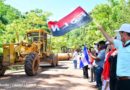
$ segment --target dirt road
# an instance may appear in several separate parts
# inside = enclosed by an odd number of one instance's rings
[[[25,75],[24,70],[25,69],[21,69],[17,71],[10,71],[8,70],[5,75],[5,76],[0,78],[0,90],[96,90],[98,89],[92,88],[92,85],[94,85],[94,83],[90,83],[88,79],[84,79],[82,76],[82,70],[80,69],[73,69],[73,66],[72,61],[60,61],[59,64],[59,66],[54,68],[47,66],[43,66],[39,68],[39,74],[36,76],[32,76],[30,77]]]

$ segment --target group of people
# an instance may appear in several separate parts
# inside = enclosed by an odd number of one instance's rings
[[[115,59],[116,58],[117,58],[116,67],[116,73],[115,71],[116,76],[114,77],[116,77],[116,81],[114,85],[115,87],[111,89],[111,87],[110,90],[114,89],[112,90],[130,90],[130,68],[129,70],[130,66],[130,57],[129,59],[130,53],[130,24],[128,23],[124,23],[126,24],[122,24],[120,28],[118,28],[120,29],[115,31],[118,33],[119,33],[117,39],[115,38],[110,37],[105,31],[101,25],[98,25],[99,29],[104,36],[107,40],[108,41],[112,44],[113,44],[116,49],[117,53],[117,56],[113,58]],[[112,86],[112,80],[114,80],[110,78],[110,87]],[[111,75],[110,76],[111,78]]]
[[[87,52],[87,53],[89,57],[87,58],[85,56],[83,52],[83,54],[86,59],[90,59],[89,60],[89,62],[83,66],[83,71],[84,77],[89,78],[88,73],[88,65],[92,67],[90,67],[91,73],[91,81],[96,81],[96,83],[95,87],[100,88],[103,90],[130,90],[130,57],[129,59],[130,53],[130,24],[126,23],[124,25],[123,23],[119,29],[119,30],[114,31],[119,35],[116,35],[114,38],[109,36],[102,26],[97,24],[98,28],[104,36],[105,37],[107,41],[100,41],[96,44],[97,48],[97,50],[93,49],[89,49]],[[83,61],[81,57],[79,60]],[[74,63],[76,60],[75,58]],[[77,63],[73,64],[76,65]]]
[[[101,41],[99,41],[99,43],[97,45],[98,52],[97,55],[95,55],[91,54],[90,57],[95,60],[94,61],[92,64],[92,65],[94,69],[94,71],[93,71],[95,74],[96,86],[94,87],[101,88],[103,89],[101,90],[110,90],[111,87],[111,90],[116,90],[114,89],[115,87],[116,79],[115,75],[116,77],[116,58],[115,58],[117,54],[117,50],[113,47],[115,46],[109,42]],[[110,80],[114,80],[111,82],[110,81]],[[115,84],[110,84],[113,83]],[[113,77],[110,77],[111,76]],[[112,85],[114,86],[111,86]]]

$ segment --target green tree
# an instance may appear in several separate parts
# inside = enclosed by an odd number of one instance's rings
[[[9,5],[4,4],[4,0],[1,0],[0,3],[0,22],[2,22],[4,24],[8,24],[12,22],[13,20],[18,19],[21,15],[21,14],[18,10],[14,8]]]
[[[126,0],[108,0],[108,3],[104,4],[97,5],[92,11],[91,14],[92,19],[93,17],[93,21],[95,21],[101,24],[110,35],[114,37],[115,35],[115,34],[114,30],[118,29],[122,23],[126,23],[124,22],[130,23],[130,9],[129,11],[130,4],[130,0],[127,0],[127,3]],[[77,29],[70,32],[63,36],[62,38],[67,38],[66,44],[65,45],[69,47],[78,47],[83,44],[87,44],[88,47],[93,46],[93,44],[99,41],[100,40],[105,40],[105,39],[97,28],[93,22],[90,23],[90,24]],[[59,43],[55,42],[56,46],[57,46],[57,44]],[[59,47],[61,47],[60,44]],[[60,38],[62,37],[60,37],[58,37]]]
[[[48,12],[44,13],[40,10],[38,12],[38,8],[36,11],[32,10],[24,15],[20,18],[16,20],[15,20],[11,23],[7,25],[6,26],[6,31],[7,29],[6,36],[3,38],[6,38],[6,42],[11,42],[14,38],[15,40],[13,41],[18,41],[16,37],[16,33],[17,34],[19,35],[19,39],[21,40],[23,39],[26,32],[26,31],[31,30],[43,29],[48,30],[47,25],[47,20],[49,16],[46,16],[49,15],[49,12],[48,14],[46,13]]]

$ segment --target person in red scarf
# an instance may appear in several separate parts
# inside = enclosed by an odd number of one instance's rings
[[[103,84],[102,86],[102,90],[110,90],[109,84],[110,74],[110,65],[109,58],[115,50],[114,46],[111,44],[111,46],[108,42],[107,45],[108,43],[107,47],[105,60],[104,65],[102,76],[102,80]]]

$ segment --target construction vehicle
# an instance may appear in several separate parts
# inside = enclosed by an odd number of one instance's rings
[[[31,30],[27,32],[25,36],[24,40],[18,43],[3,44],[3,54],[4,55],[0,56],[0,76],[3,76],[7,67],[12,66],[10,65],[24,64],[25,73],[29,76],[32,76],[37,74],[38,70],[38,69],[40,62],[47,63],[48,63],[52,66],[56,66],[58,65],[57,54],[54,54],[51,49],[51,43],[50,36],[48,37],[49,34],[44,30]]]

